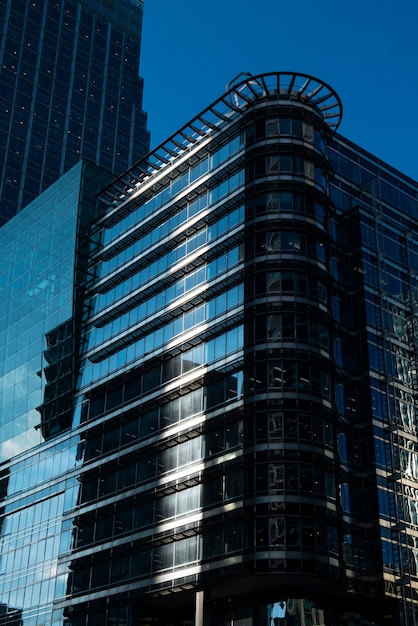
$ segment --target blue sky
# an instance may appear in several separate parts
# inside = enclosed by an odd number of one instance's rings
[[[241,72],[259,73],[273,71],[294,71],[311,74],[323,80],[336,90],[343,102],[343,117],[339,132],[418,181],[418,0],[259,0],[252,2],[245,0],[176,0],[145,0],[141,68],[140,72],[145,81],[144,108],[148,113],[152,147],[156,146],[222,94],[226,84]]]

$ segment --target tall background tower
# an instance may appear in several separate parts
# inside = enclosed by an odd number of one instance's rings
[[[147,152],[149,139],[145,126],[147,117],[142,110],[143,83],[138,76],[143,5],[141,1],[122,0],[101,2],[66,0],[62,2],[51,1],[1,0],[0,7],[0,226],[12,217],[82,158],[101,166],[112,173],[120,173]]]

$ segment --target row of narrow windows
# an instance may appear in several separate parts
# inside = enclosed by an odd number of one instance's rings
[[[169,569],[203,560],[217,559],[225,555],[248,549],[253,550],[255,545],[258,549],[281,550],[303,550],[311,554],[338,555],[337,528],[331,524],[317,523],[312,520],[293,518],[274,517],[270,519],[257,519],[254,527],[254,522],[230,524],[212,531],[203,531],[200,537],[194,536],[174,542],[154,547],[135,548],[133,554],[123,556],[116,553],[101,563],[96,563],[89,567],[81,569],[82,565],[78,563],[71,582],[73,593],[81,592],[114,583],[148,576],[153,572]]]
[[[94,380],[99,380],[112,371],[117,371],[121,366],[143,358],[162,347],[170,341],[179,340],[186,331],[196,331],[200,325],[207,324],[202,330],[206,330],[208,334],[216,330],[215,326],[208,322],[213,322],[227,311],[231,313],[229,320],[231,326],[234,322],[234,315],[238,314],[242,303],[243,291],[243,285],[239,285],[226,292],[222,293],[203,304],[200,304],[176,317],[170,321],[161,316],[155,318],[153,326],[164,324],[152,331],[146,323],[136,330],[135,334],[125,334],[120,345],[111,344],[90,356],[94,363],[83,362],[82,385],[89,383]],[[230,352],[230,346],[226,346],[224,355]]]

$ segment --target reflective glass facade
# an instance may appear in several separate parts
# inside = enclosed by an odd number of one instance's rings
[[[38,351],[42,389],[37,406],[36,440],[27,451],[3,466],[2,538],[11,558],[28,542],[20,562],[21,580],[8,566],[0,572],[0,623],[45,624],[150,626],[418,626],[418,570],[416,368],[417,184],[336,133],[342,111],[338,97],[329,86],[308,76],[277,73],[244,79],[158,148],[100,192],[98,214],[87,228],[95,208],[91,199],[77,211],[85,226],[76,246],[73,310],[43,325]],[[56,538],[53,550],[45,542],[45,536]],[[69,379],[68,354],[75,356]],[[23,595],[25,575],[32,590]],[[35,467],[45,482],[35,483]]]
[[[145,128],[146,117],[142,109],[142,80],[138,77],[142,18],[142,1],[97,2],[92,0],[38,1],[0,0],[0,143],[2,154],[0,161],[0,226],[82,158],[100,165],[116,175],[147,152],[149,139]]]
[[[74,473],[79,463],[79,437],[71,434],[73,415],[72,409],[78,363],[78,352],[87,256],[89,248],[89,223],[95,211],[95,194],[107,179],[96,168],[80,162],[21,212],[0,229],[2,255],[0,297],[2,304],[0,322],[0,350],[2,357],[0,369],[0,624],[52,624],[52,605],[55,595],[65,592],[65,577],[58,576],[57,565],[58,554],[70,540],[70,530],[66,530],[62,518],[64,510],[73,508],[77,497],[77,481]]]

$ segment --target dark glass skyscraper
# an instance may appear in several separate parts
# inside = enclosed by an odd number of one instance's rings
[[[4,428],[0,432],[0,496],[1,500],[0,625],[12,623],[84,626],[418,626],[418,435],[417,402],[418,184],[338,134],[342,104],[331,87],[312,77],[287,72],[246,77],[165,142],[101,191],[97,208],[93,189],[99,184],[99,171],[79,165],[3,228],[6,239],[18,242],[4,263],[9,269],[1,297],[18,315],[4,309],[0,339],[8,352],[1,378]],[[36,214],[64,220],[69,236],[45,241]],[[38,314],[36,327],[29,324],[31,312]]]
[[[0,226],[82,158],[100,165],[115,174],[120,173],[148,150],[149,137],[145,129],[146,117],[142,109],[142,80],[138,77],[143,3],[139,0],[96,1],[90,0],[39,1],[15,0],[1,0],[0,7]]]

